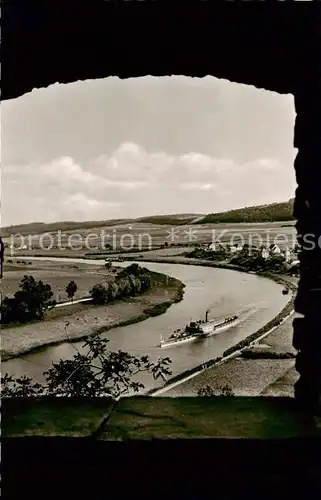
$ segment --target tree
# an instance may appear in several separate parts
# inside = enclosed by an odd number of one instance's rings
[[[19,286],[21,290],[17,291],[14,296],[17,302],[25,312],[28,319],[43,319],[44,314],[49,307],[55,303],[51,300],[53,293],[50,285],[43,282],[42,280],[36,281],[33,276],[29,276],[25,275],[22,280]]]
[[[49,284],[46,284],[41,281],[36,281],[33,276],[29,276],[25,275],[19,285],[20,290],[17,291],[12,298],[5,297],[1,305],[1,323],[6,324],[14,322],[27,322],[27,321],[43,319],[46,311],[49,307],[55,305],[55,301],[51,300],[53,293]]]
[[[78,287],[75,281],[71,280],[67,285],[65,289],[65,291],[69,299],[70,299],[73,301],[75,294],[77,291]]]
[[[16,322],[20,322],[24,321],[25,317],[24,312],[20,310],[19,305],[15,299],[15,298],[4,297],[1,303],[1,324],[8,324]]]
[[[140,373],[145,372],[150,373],[155,381],[160,378],[166,381],[166,376],[171,375],[170,365],[171,361],[168,357],[159,359],[156,363],[152,363],[148,356],[137,357],[121,350],[114,352],[108,352],[107,347],[108,339],[104,339],[98,334],[89,338],[83,345],[88,354],[76,353],[72,359],[61,360],[57,363],[53,363],[51,368],[44,372],[46,382],[43,385],[36,383],[27,377],[16,378],[5,374],[1,377],[2,397],[23,397],[47,395],[68,397],[73,396],[85,396],[90,397],[109,396],[115,399],[128,392],[137,392],[145,387],[137,378]]]
[[[144,270],[136,263],[133,263],[129,265],[124,269],[123,269],[119,275],[120,276],[128,276],[126,275],[140,276]]]
[[[93,302],[97,305],[102,305],[116,299],[120,299],[132,296],[145,291],[151,287],[152,282],[149,269],[141,268],[138,264],[133,263],[118,273],[118,274],[114,280],[104,284],[96,284],[90,291]]]

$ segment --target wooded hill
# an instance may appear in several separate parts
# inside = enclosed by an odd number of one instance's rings
[[[202,220],[198,221],[198,224],[220,223],[243,223],[266,222],[274,222],[291,221],[295,219],[292,214],[293,210],[293,204],[294,200],[292,199],[286,202],[255,206],[246,207],[238,209],[230,210],[225,212],[208,214]]]
[[[155,215],[132,219],[115,219],[99,221],[85,221],[81,222],[65,221],[51,223],[35,222],[31,223],[5,227],[1,229],[1,237],[7,237],[13,234],[39,234],[47,232],[83,230],[87,230],[96,228],[139,223],[143,224],[164,225],[176,226],[194,224],[227,223],[237,223],[274,222],[293,221],[293,198],[286,202],[240,208],[224,212],[214,213],[203,216],[199,214],[179,214]]]

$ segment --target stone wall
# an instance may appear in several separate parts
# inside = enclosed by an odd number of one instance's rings
[[[104,78],[115,74],[123,78],[150,75],[162,75],[181,74],[200,77],[210,75],[283,93],[294,92],[295,74],[301,62],[298,55],[307,52],[307,23],[313,15],[313,5],[294,2],[230,2],[223,0],[212,2],[193,2],[175,6],[175,2],[123,2],[96,0],[81,3],[77,0],[62,1],[58,0],[6,0],[2,6],[2,99],[15,98],[35,88],[45,87],[56,82],[66,83],[86,79]]]
[[[62,398],[24,401],[2,401],[2,478],[1,485],[3,498],[58,498],[124,498],[157,499],[175,496],[181,498],[275,498],[280,490],[286,499],[291,491],[312,492],[320,499],[320,437],[307,437],[309,431],[293,412],[293,400],[280,398],[142,398],[124,398],[114,408],[110,400]]]
[[[296,400],[309,411],[321,414],[320,402],[321,392],[321,17],[319,9],[319,14],[311,23],[309,32],[310,40],[310,50],[305,56],[305,62],[304,73],[298,75],[295,99],[296,116],[294,145],[298,150],[295,162],[295,170],[298,187],[294,207],[294,214],[297,221],[298,240],[302,247],[300,258],[300,279],[298,292],[295,304],[295,310],[304,316],[294,320],[294,346],[298,351],[296,367],[300,377],[295,387]]]

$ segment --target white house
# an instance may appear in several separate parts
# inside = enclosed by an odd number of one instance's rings
[[[284,253],[284,259],[286,263],[289,263],[291,259],[291,252],[287,247]]]
[[[273,244],[270,246],[270,250],[272,254],[277,255],[275,254],[279,255],[281,254],[281,250],[279,246],[275,244]]]
[[[234,245],[228,245],[228,247],[227,247],[229,251],[233,253],[242,251],[243,250],[243,246],[239,245],[240,244],[236,244]]]
[[[264,247],[261,250],[261,257],[266,260],[267,259],[269,258],[270,254],[268,249]]]
[[[208,251],[212,251],[225,250],[224,246],[222,244],[218,243],[212,243],[208,245],[207,249]]]

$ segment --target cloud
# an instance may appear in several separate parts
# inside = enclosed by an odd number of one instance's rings
[[[205,184],[199,183],[195,183],[189,182],[191,183],[184,183],[180,185],[181,188],[185,190],[194,190],[198,191],[198,190],[202,191],[206,191],[214,189],[215,190],[217,185],[209,183]]]
[[[292,197],[295,186],[293,163],[294,152],[292,148],[294,117],[293,95],[284,96],[208,76],[201,79],[182,76],[148,77],[121,80],[116,77],[78,82],[66,85],[54,85],[3,103],[1,116],[2,160],[2,225],[40,220],[44,221],[98,219],[139,216],[148,214],[205,212],[218,211],[248,205],[282,200]]]
[[[93,199],[87,198],[84,194],[78,193],[80,194],[73,195],[66,199],[63,203],[64,207],[72,208],[81,209],[85,208],[85,210],[89,209],[94,208],[94,209],[99,208],[99,209],[108,207],[111,208],[118,208],[122,204],[115,202],[104,202]]]
[[[9,165],[3,167],[2,184],[4,188],[2,198],[2,225],[40,220],[46,221],[67,220],[105,219],[119,217],[132,217],[159,213],[202,213],[213,212],[247,205],[286,200],[291,197],[294,189],[294,178],[292,165],[285,165],[277,158],[260,158],[247,162],[236,161],[231,158],[218,158],[197,152],[186,152],[180,155],[167,154],[163,151],[148,151],[140,145],[132,142],[124,142],[111,154],[102,155],[81,164],[69,156],[63,156],[44,163],[38,162],[27,165]]]
[[[71,216],[73,220],[104,219],[107,212],[111,218],[114,212],[118,210],[122,205],[122,203],[116,202],[100,201],[96,199],[92,199],[81,193],[70,196],[64,200],[56,212],[57,216],[57,220],[66,220],[66,214]]]

